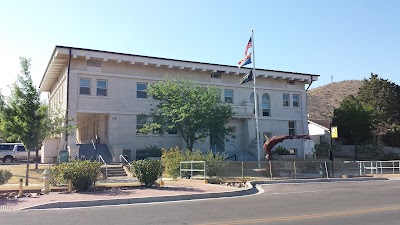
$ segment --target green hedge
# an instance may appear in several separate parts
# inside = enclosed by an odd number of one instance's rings
[[[144,159],[146,160],[140,160],[133,162],[133,171],[138,179],[144,186],[149,187],[155,184],[156,180],[160,177],[162,173],[162,169],[161,162],[160,160],[150,160]]]
[[[87,191],[90,187],[94,185],[101,171],[100,168],[102,164],[98,162],[93,162],[86,160],[82,161],[78,159],[77,161],[65,162],[61,164],[53,165],[50,169],[50,173],[51,177],[50,182],[54,185],[58,185],[67,184],[67,180],[71,178],[72,184],[74,189],[78,191]]]

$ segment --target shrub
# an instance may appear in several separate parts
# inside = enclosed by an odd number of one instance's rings
[[[0,185],[4,184],[8,182],[8,180],[10,180],[12,176],[12,173],[8,170],[0,170]]]
[[[328,156],[330,148],[330,142],[326,141],[321,141],[320,144],[316,144],[315,147],[316,152],[317,156]],[[335,141],[335,142],[332,143],[332,151],[335,153],[340,153],[341,151],[341,145],[340,143]]]
[[[287,149],[281,146],[278,146],[273,152],[274,155],[289,155],[290,153],[291,152]]]
[[[210,177],[216,176],[223,173],[224,167],[224,160],[226,156],[218,153],[214,155],[212,151],[207,152],[209,153],[204,154],[199,150],[191,152],[188,150],[181,150],[177,147],[168,150],[166,149],[162,149],[162,162],[165,169],[166,174],[171,177],[175,179],[180,176],[180,161],[206,161],[206,175]],[[199,164],[193,164],[193,169],[203,169],[203,165]],[[182,174],[182,177],[189,177],[189,172]]]
[[[100,167],[102,164],[98,162],[93,162],[86,160],[82,161],[80,160],[71,162],[67,162],[53,166],[50,171],[51,177],[51,181],[57,184],[66,184],[68,179],[71,179],[72,184],[74,189],[78,191],[87,191],[90,187],[94,185],[100,172]]]
[[[157,146],[153,145],[149,147],[147,147],[145,148],[146,152],[146,157],[161,157],[162,153],[162,151],[159,147],[158,149]]]
[[[224,172],[225,165],[224,161],[226,157],[226,155],[217,153],[214,155],[212,151],[210,151],[203,155],[203,160],[206,161],[206,174],[211,178],[215,176],[223,174]]]
[[[161,161],[159,160],[140,160],[133,162],[133,169],[135,174],[138,179],[144,186],[149,187],[153,185],[154,185],[155,181],[161,176],[162,172]]]
[[[164,148],[162,150],[162,156],[161,160],[164,167],[167,175],[175,179],[180,176],[180,162],[182,161],[186,161],[187,159],[187,155],[186,155],[177,147],[173,148],[171,148],[168,150]]]

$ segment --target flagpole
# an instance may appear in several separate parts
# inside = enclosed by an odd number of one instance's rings
[[[255,69],[255,56],[254,51],[255,47],[254,38],[254,31],[252,30],[251,38],[252,40],[252,53],[253,61],[252,59],[253,69],[253,87],[254,91],[255,107],[255,113],[256,129],[257,147],[257,153],[258,165],[260,168],[260,161],[261,156],[259,131],[258,114],[258,97],[256,91],[256,77],[257,77]]]

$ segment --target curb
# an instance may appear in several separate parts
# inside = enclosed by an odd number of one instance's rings
[[[88,201],[59,202],[53,202],[39,205],[20,209],[20,210],[41,209],[61,209],[81,207],[85,207],[120,205],[124,205],[146,203],[160,202],[179,201],[189,200],[208,199],[228,197],[233,197],[251,195],[264,192],[262,188],[258,187],[258,185],[269,184],[269,185],[278,184],[296,184],[318,182],[340,182],[363,181],[386,180],[390,180],[386,178],[374,178],[334,178],[304,179],[282,180],[253,181],[246,182],[248,188],[241,190],[232,191],[224,192],[196,194],[181,195],[173,196],[167,196],[145,197],[141,198],[119,199],[98,200]]]
[[[232,197],[250,195],[258,193],[260,190],[250,183],[248,183],[249,188],[241,190],[232,191],[224,192],[215,192],[199,194],[192,194],[172,196],[167,196],[145,197],[141,198],[119,199],[98,200],[88,201],[60,202],[56,202],[48,203],[30,207],[23,208],[19,210],[42,209],[60,209],[80,207],[87,207],[111,205],[120,205],[145,203],[160,202],[178,201],[189,200],[208,199],[215,198]]]

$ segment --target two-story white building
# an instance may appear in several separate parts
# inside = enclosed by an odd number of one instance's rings
[[[221,99],[231,105],[235,114],[228,124],[233,133],[225,138],[217,137],[208,138],[203,142],[196,143],[194,147],[203,151],[210,150],[240,155],[249,154],[257,155],[256,129],[254,111],[253,81],[238,86],[239,80],[251,69],[231,66],[120,53],[70,47],[56,46],[40,84],[40,92],[48,92],[49,104],[51,108],[66,112],[69,124],[76,126],[76,130],[68,135],[63,134],[43,141],[42,162],[51,162],[57,159],[60,151],[68,150],[70,159],[81,158],[83,147],[97,136],[99,144],[103,145],[113,161],[117,161],[120,155],[130,155],[134,160],[137,152],[154,145],[160,148],[185,147],[183,139],[174,131],[158,134],[141,135],[136,132],[149,120],[145,115],[149,115],[157,104],[144,92],[148,84],[161,81],[168,77],[178,76],[190,79],[202,85],[215,85],[222,89]],[[319,75],[261,69],[257,69],[257,95],[259,106],[259,130],[262,144],[265,136],[297,134],[307,134],[308,130],[305,85],[317,80]],[[287,148],[295,149],[298,156],[302,156],[303,140],[293,140],[286,142]]]

